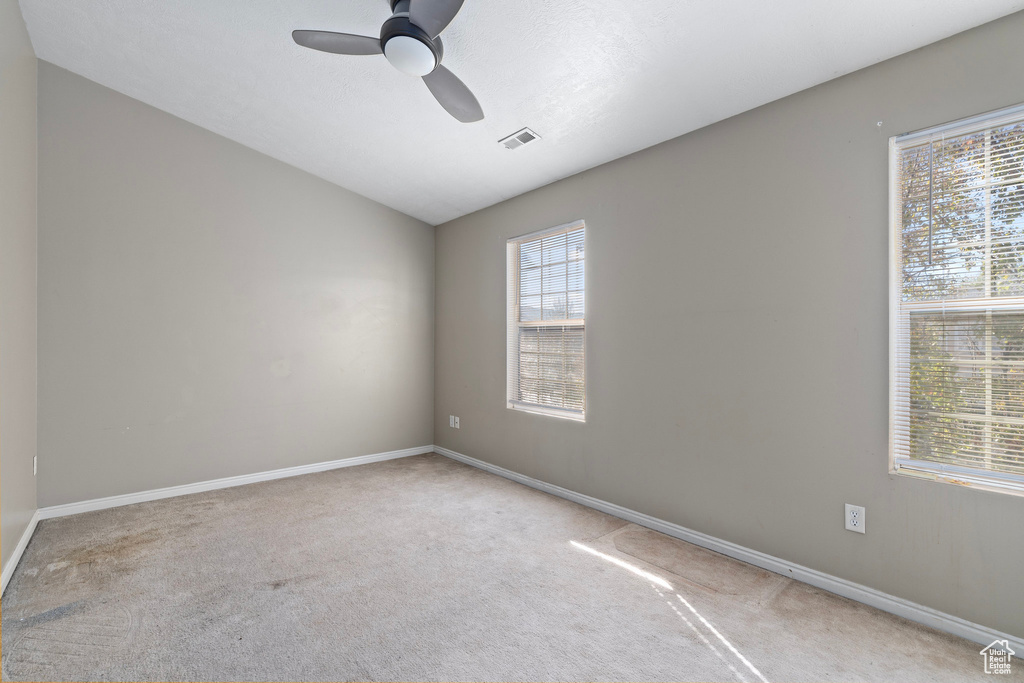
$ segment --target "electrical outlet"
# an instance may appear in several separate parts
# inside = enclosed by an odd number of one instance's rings
[[[454,416],[454,426],[456,429],[460,429],[460,420],[458,416]]]
[[[37,456],[33,456],[33,475],[36,476],[37,474]]]
[[[845,529],[863,534],[866,533],[866,513],[864,507],[847,504],[845,506]]]
[[[454,429],[455,425],[455,416],[450,414],[449,419],[449,427]]]

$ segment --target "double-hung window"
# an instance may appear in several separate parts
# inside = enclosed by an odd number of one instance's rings
[[[586,412],[585,369],[585,225],[581,221],[512,239],[507,242],[507,292],[507,404],[510,408],[584,421]]]
[[[891,470],[901,473],[989,489],[1024,493],[1024,106],[894,138],[890,142],[891,191],[890,346]]]

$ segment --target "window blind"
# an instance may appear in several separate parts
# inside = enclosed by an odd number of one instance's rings
[[[892,426],[891,445],[893,468],[959,483],[1024,492],[1024,106],[921,133],[894,138],[891,143],[893,250],[891,282]]]
[[[507,397],[509,407],[583,420],[586,408],[585,377],[585,296],[584,223],[578,222],[508,241],[508,368]]]

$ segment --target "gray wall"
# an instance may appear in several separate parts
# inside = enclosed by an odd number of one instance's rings
[[[441,226],[437,229],[435,443],[494,464],[872,587],[1019,636],[1024,636],[1024,498],[888,475],[887,446],[887,137],[1024,101],[1024,12],[809,90]],[[588,224],[588,422],[582,424],[508,410],[505,406],[505,239],[582,217]],[[843,530],[843,503],[866,505],[867,535]],[[461,416],[461,430],[448,428],[448,414]]]
[[[6,564],[36,508],[36,488],[32,460],[36,453],[36,308],[37,294],[36,279],[37,247],[36,176],[37,169],[36,126],[37,62],[16,0],[0,0],[0,512],[1,564]]]
[[[39,66],[39,505],[45,506],[430,444],[433,385],[433,231],[432,227],[44,62]]]

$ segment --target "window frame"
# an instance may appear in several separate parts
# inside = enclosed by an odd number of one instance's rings
[[[889,138],[889,249],[889,445],[888,449],[889,473],[904,476],[1013,495],[1024,496],[1024,476],[1010,473],[990,472],[974,468],[902,457],[897,452],[897,435],[908,427],[897,418],[897,407],[902,388],[909,396],[910,388],[900,386],[901,351],[899,347],[901,320],[905,313],[908,330],[911,311],[936,310],[985,313],[1000,310],[1024,310],[1024,297],[981,298],[958,300],[941,300],[917,302],[908,305],[902,301],[902,257],[900,236],[896,233],[902,229],[902,194],[900,184],[900,151],[938,136],[953,137],[995,128],[1018,121],[1024,116],[1024,103]]]
[[[527,413],[585,423],[588,405],[587,392],[587,312],[589,308],[587,250],[588,232],[585,220],[581,219],[510,238],[506,241],[506,297],[507,301],[506,320],[506,408]],[[546,237],[572,232],[582,228],[584,232],[583,286],[583,317],[579,319],[569,319],[557,321],[530,321],[524,324],[520,319],[520,276],[519,249],[522,244]],[[513,387],[519,385],[519,331],[524,327],[581,327],[583,336],[583,410],[577,410],[522,402],[513,397]],[[511,334],[515,325],[515,335]]]

